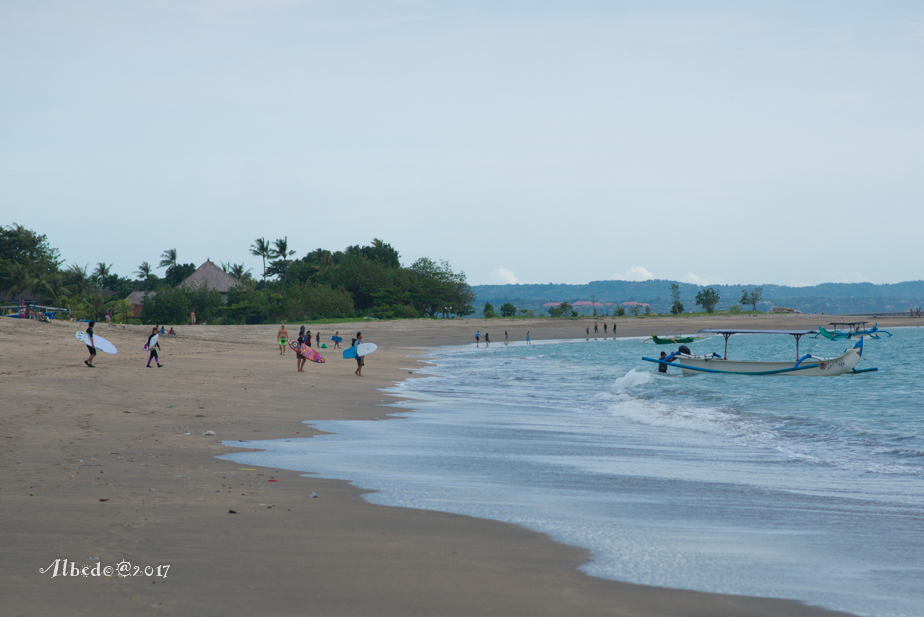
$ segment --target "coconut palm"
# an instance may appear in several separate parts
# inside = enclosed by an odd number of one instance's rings
[[[265,238],[257,238],[254,243],[250,248],[250,253],[255,256],[261,257],[263,261],[263,279],[265,283],[266,271],[266,259],[274,256],[274,250],[266,240]]]
[[[88,265],[82,267],[76,264],[72,264],[65,272],[65,279],[70,288],[71,296],[82,296],[87,292],[91,285],[90,278],[88,272]]]
[[[144,280],[151,276],[153,273],[151,265],[144,260],[135,272],[139,279]]]
[[[158,268],[167,268],[177,265],[177,253],[176,249],[169,249],[164,251],[161,256],[162,258],[159,264]]]
[[[284,264],[284,277],[282,289],[282,293],[284,293],[286,283],[289,260],[288,258],[295,254],[296,250],[288,250],[287,237],[280,239],[274,240],[274,247],[272,250],[272,256],[282,260]]]
[[[49,293],[54,302],[58,305],[59,300],[67,295],[68,291],[65,281],[64,275],[60,272],[56,272],[44,278],[42,285],[43,289]]]

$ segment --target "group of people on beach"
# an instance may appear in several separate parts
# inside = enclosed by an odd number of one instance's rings
[[[480,330],[477,330],[475,334],[476,347],[480,346],[481,339],[481,335]],[[489,334],[487,331],[484,335],[484,342],[486,347],[489,346],[490,342]],[[509,343],[509,336],[508,331],[504,331],[504,344],[506,347]],[[526,331],[525,342],[527,345],[531,344],[530,337],[530,332]]]
[[[277,334],[277,340],[280,347],[280,355],[285,355],[287,347],[291,345],[296,355],[297,363],[297,372],[304,372],[304,366],[309,358],[305,353],[305,346],[312,348],[312,334],[303,324],[300,328],[299,333],[293,344],[289,340],[289,334],[285,324],[281,324]],[[363,357],[358,354],[354,356],[357,362],[356,375],[362,377]],[[332,349],[340,349],[341,338],[338,331],[330,338],[333,343]],[[352,341],[351,348],[362,344],[362,332],[357,332],[356,337]],[[314,336],[315,345],[319,348],[321,347],[319,330]]]
[[[605,321],[603,324],[603,331],[605,337],[608,333],[608,325]],[[594,321],[594,327],[593,325],[595,335],[599,333],[598,323]],[[615,332],[617,328],[617,325],[614,320],[612,329],[615,337]],[[589,338],[590,332],[590,328],[588,325],[585,329],[586,334]]]

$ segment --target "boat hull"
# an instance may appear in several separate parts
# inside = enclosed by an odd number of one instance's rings
[[[807,358],[797,367],[794,361],[752,361],[730,360],[715,357],[679,355],[670,365],[680,367],[684,375],[710,373],[756,375],[767,375],[772,374],[806,376],[837,376],[851,371],[860,361],[860,355],[856,349],[850,349],[836,358]]]

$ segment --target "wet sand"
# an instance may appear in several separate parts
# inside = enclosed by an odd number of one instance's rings
[[[178,337],[162,337],[161,368],[145,368],[147,353],[142,348],[150,328],[97,326],[96,331],[119,347],[118,355],[99,354],[94,370],[82,365],[87,349],[73,338],[78,325],[0,318],[0,615],[220,614],[225,615],[634,615],[835,615],[790,601],[709,594],[633,585],[591,578],[575,569],[588,558],[587,551],[554,543],[543,535],[506,524],[435,512],[376,506],[364,502],[361,491],[342,481],[317,479],[275,469],[247,468],[214,456],[232,451],[219,441],[310,436],[304,420],[384,420],[389,410],[379,404],[393,399],[379,391],[419,370],[430,347],[474,342],[474,330],[489,331],[494,345],[503,344],[504,329],[518,342],[529,329],[532,340],[581,338],[594,320],[421,320],[361,323],[365,340],[379,345],[360,378],[353,375],[355,363],[323,349],[327,364],[307,363],[306,373],[298,373],[291,349],[282,357],[273,342],[278,326],[178,326]],[[689,333],[704,327],[807,329],[839,319],[828,316],[764,316],[725,318],[619,318],[619,336]],[[39,572],[61,559],[82,566],[114,566],[125,561],[140,567],[138,576],[55,576]],[[348,343],[359,324],[321,325],[323,343],[338,329]],[[881,327],[919,324],[907,318],[880,322]]]

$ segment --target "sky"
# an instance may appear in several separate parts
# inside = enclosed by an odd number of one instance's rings
[[[336,250],[381,239],[398,249],[406,266],[424,255],[466,272],[470,283],[585,283],[593,280],[658,278],[705,284],[892,283],[923,278],[920,261],[924,192],[924,2],[503,2],[199,0],[32,2],[0,0],[0,224],[17,223],[45,234],[69,264],[109,263],[122,276],[133,276],[142,260],[157,266],[162,252],[175,247],[180,262],[244,263],[259,276],[260,260],[248,252],[256,238],[286,238],[299,257],[317,248]]]

